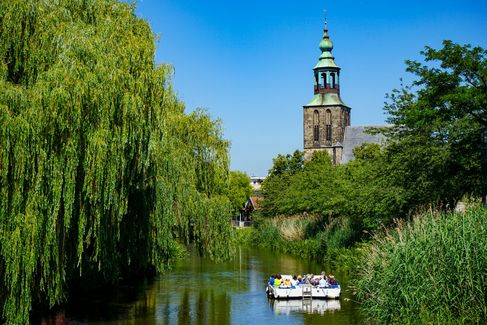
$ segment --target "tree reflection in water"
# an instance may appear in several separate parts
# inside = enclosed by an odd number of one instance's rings
[[[200,290],[197,297],[190,294],[197,293],[188,288],[183,291],[180,298],[180,303],[177,309],[177,321],[172,316],[170,310],[166,308],[164,317],[164,324],[176,323],[183,325],[189,324],[208,325],[222,325],[231,323],[231,297],[225,293],[217,293],[213,290]],[[194,297],[196,303],[191,303]]]

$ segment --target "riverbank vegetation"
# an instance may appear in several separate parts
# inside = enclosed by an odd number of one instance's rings
[[[401,221],[395,228],[377,235],[365,252],[362,266],[356,281],[358,293],[368,314],[382,323],[464,323],[481,323],[487,319],[487,209],[475,209],[462,213],[449,214],[425,213],[417,216],[410,222]]]
[[[426,63],[407,61],[407,70],[418,78],[411,84],[392,91],[385,106],[389,125],[368,131],[384,133],[388,141],[383,145],[365,144],[354,149],[355,160],[346,164],[334,166],[326,152],[317,152],[305,163],[302,152],[277,156],[263,187],[264,200],[261,216],[256,218],[254,231],[249,236],[253,243],[313,258],[346,256],[344,263],[353,266],[348,269],[360,280],[357,285],[358,297],[363,298],[366,314],[383,322],[421,319],[427,322],[445,322],[479,321],[485,317],[486,293],[485,235],[487,210],[479,208],[487,192],[487,51],[479,47],[463,46],[445,40],[442,49],[437,50],[427,47],[422,53]],[[468,201],[471,210],[467,213],[451,214],[461,200]],[[464,280],[468,289],[462,290]],[[433,262],[440,259],[438,266]]]
[[[48,308],[64,302],[69,296],[70,284],[116,283],[126,277],[164,269],[167,262],[181,251],[181,244],[195,244],[201,253],[217,259],[232,255],[228,174],[229,170],[228,141],[222,138],[222,129],[219,121],[198,110],[188,114],[171,89],[171,67],[154,63],[155,38],[147,22],[136,17],[133,4],[112,0],[23,1],[0,1],[0,312],[8,323],[28,324],[32,308]]]
[[[293,216],[280,216],[273,218],[266,217],[261,215],[254,215],[254,224],[252,228],[238,229],[236,239],[239,244],[244,245],[249,245],[269,248],[278,252],[291,254],[326,264],[331,269],[339,267],[341,271],[353,274],[358,273],[358,261],[363,251],[362,244],[353,244],[354,249],[344,247],[337,238],[334,230],[334,226],[328,227],[319,215],[311,216],[304,214]]]

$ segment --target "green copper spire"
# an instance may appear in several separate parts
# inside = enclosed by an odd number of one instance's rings
[[[322,52],[321,57],[320,55],[319,60],[314,69],[321,68],[338,68],[338,67],[334,61],[334,58],[331,52],[333,49],[333,44],[329,37],[327,23],[326,18],[325,20],[325,24],[323,37],[319,45],[320,49]]]
[[[320,43],[320,48],[322,52],[328,51],[326,52],[331,52],[333,48],[333,45],[330,39],[329,38],[327,23],[326,19],[325,21],[325,25],[323,38]]]
[[[314,71],[314,96],[311,102],[304,107],[327,106],[346,106],[340,98],[340,67],[335,63],[333,53],[332,55],[333,44],[329,36],[327,22],[325,17],[324,35],[319,45],[321,52],[318,62],[313,69]]]

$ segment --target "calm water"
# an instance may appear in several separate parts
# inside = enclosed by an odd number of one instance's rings
[[[314,300],[310,302],[298,300],[280,302],[268,300],[265,294],[265,284],[270,273],[279,273],[288,274],[313,272],[318,274],[324,267],[310,261],[261,249],[249,248],[240,248],[234,260],[224,263],[215,263],[197,256],[191,256],[173,266],[172,270],[152,281],[132,287],[123,287],[115,293],[104,296],[90,297],[88,301],[81,301],[74,303],[55,315],[46,316],[39,322],[46,324],[166,324],[267,324],[359,324],[363,322],[357,309],[357,305],[350,300],[351,296],[347,289],[347,279],[338,272],[324,268],[327,272],[334,271],[342,286],[342,297],[338,300]]]

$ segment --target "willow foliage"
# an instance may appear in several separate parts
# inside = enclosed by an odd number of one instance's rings
[[[111,0],[1,0],[0,6],[0,304],[3,308],[3,316],[9,323],[26,323],[33,305],[42,304],[52,306],[66,299],[66,285],[86,275],[114,283],[123,275],[144,271],[151,266],[160,269],[174,253],[176,240],[195,241],[203,252],[217,258],[229,253],[226,239],[230,238],[229,201],[223,194],[228,171],[228,143],[222,139],[221,126],[202,111],[187,115],[170,87],[170,69],[166,66],[156,66],[154,60],[155,40],[148,24],[135,16],[133,5]]]

